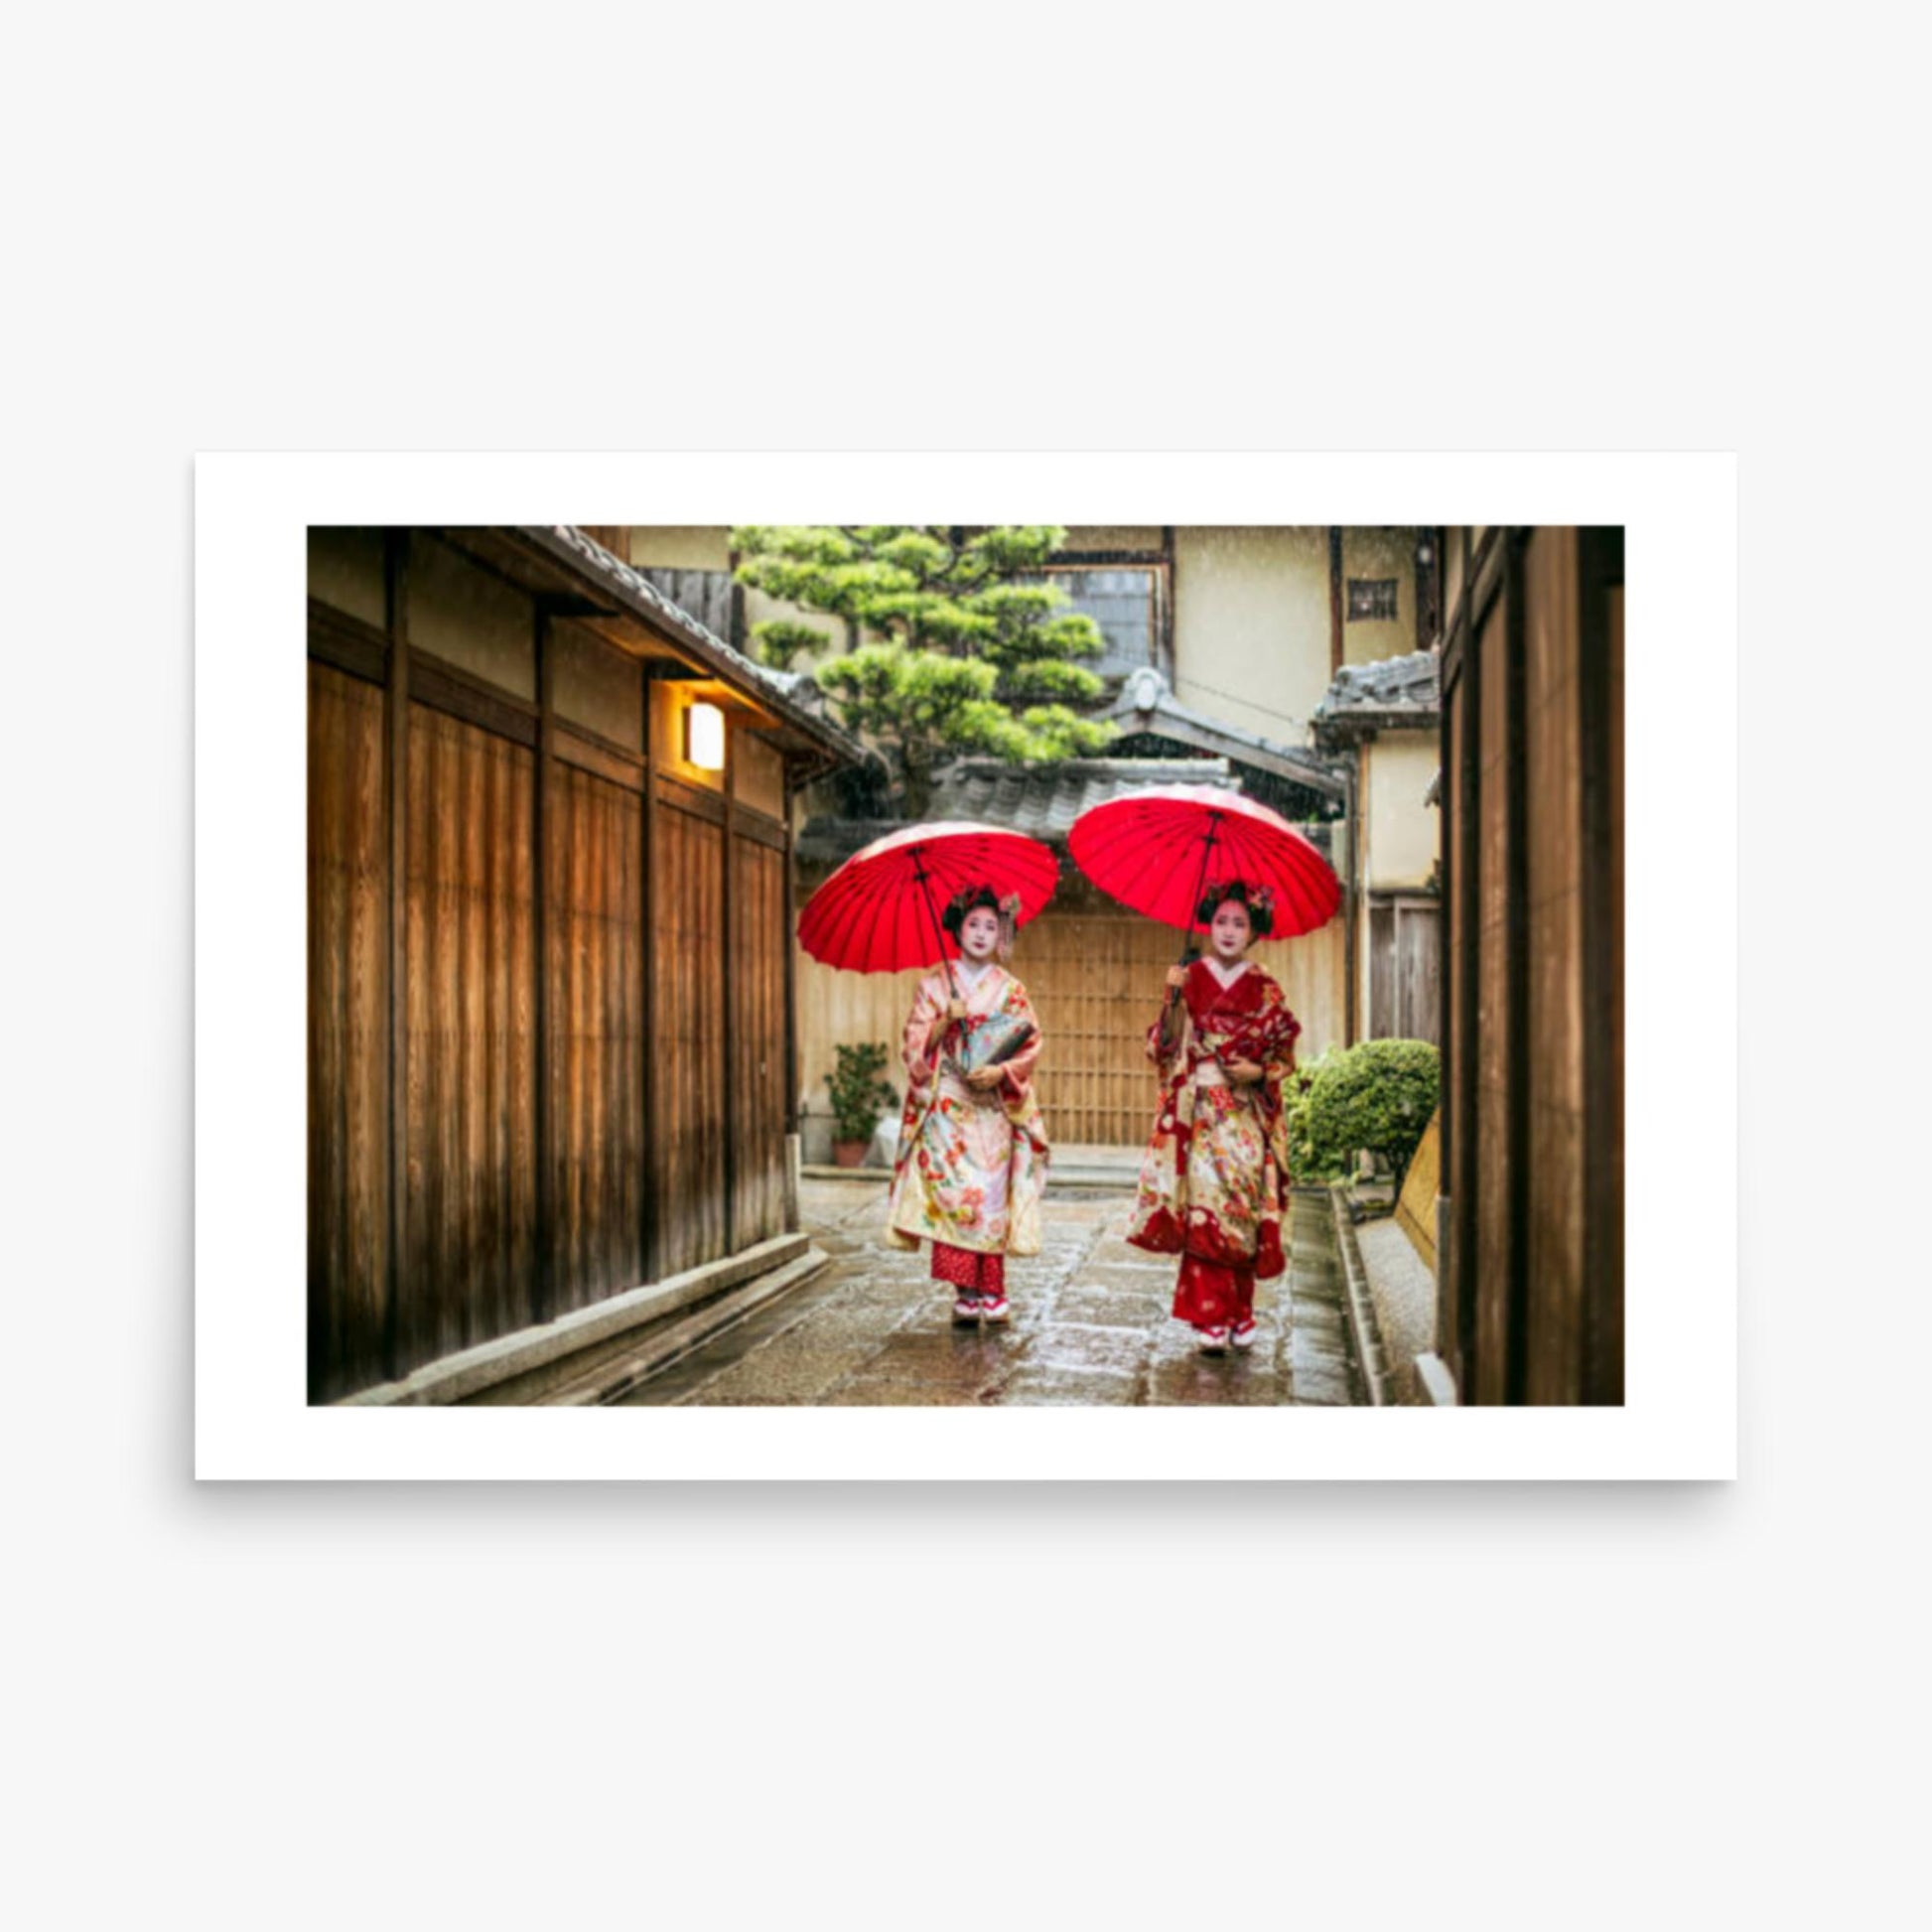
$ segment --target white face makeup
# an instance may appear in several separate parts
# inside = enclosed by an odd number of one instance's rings
[[[1239,900],[1224,900],[1214,913],[1209,930],[1210,941],[1215,955],[1225,963],[1232,964],[1243,956],[1251,941],[1252,927],[1247,910]]]
[[[990,907],[980,906],[968,913],[962,923],[960,941],[962,951],[969,960],[983,962],[991,958],[997,946],[999,937],[999,917]]]

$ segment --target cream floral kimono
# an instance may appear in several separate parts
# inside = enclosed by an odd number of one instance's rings
[[[957,966],[968,1031],[999,1018],[1034,1023],[1035,1031],[1026,1046],[1002,1064],[1003,1080],[984,1092],[975,1091],[943,1063],[961,1050],[958,1033],[947,1038],[949,988],[944,972],[931,973],[919,984],[903,1037],[902,1054],[908,1082],[896,1167],[888,1202],[889,1241],[897,1249],[916,1249],[922,1238],[979,1253],[1033,1255],[1040,1250],[1040,1210],[1049,1151],[1031,1078],[1042,1044],[1023,983],[998,964],[988,963],[975,983]]]

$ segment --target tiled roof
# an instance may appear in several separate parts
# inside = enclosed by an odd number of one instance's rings
[[[1142,665],[1125,678],[1119,697],[1109,716],[1127,734],[1148,733],[1178,740],[1253,770],[1266,771],[1339,803],[1345,795],[1344,780],[1325,758],[1308,749],[1286,745],[1180,703],[1158,668]]]
[[[866,747],[827,717],[815,682],[796,673],[779,672],[744,655],[671,599],[643,573],[619,558],[577,526],[528,526],[554,554],[567,551],[580,569],[590,569],[615,586],[635,606],[641,606],[673,634],[695,647],[710,669],[742,689],[748,688],[769,709],[820,742],[849,763],[865,762],[873,757]]]
[[[1432,712],[1440,707],[1440,658],[1435,651],[1421,650],[1401,656],[1358,665],[1344,666],[1337,672],[1313,715],[1317,724],[1347,710],[1387,711],[1413,708]]]

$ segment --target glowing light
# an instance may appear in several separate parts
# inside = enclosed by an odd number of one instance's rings
[[[722,771],[725,763],[725,722],[722,710],[714,704],[695,702],[686,710],[686,759],[692,765],[705,770]]]

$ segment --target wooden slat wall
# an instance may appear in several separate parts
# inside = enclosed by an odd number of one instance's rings
[[[406,1153],[409,1178],[397,1323],[397,1372],[527,1323],[536,1248],[535,1032],[533,891],[534,759],[529,750],[417,704],[410,707],[408,770]]]
[[[1526,1065],[1529,1146],[1535,1150],[1526,1219],[1527,1321],[1524,1400],[1533,1404],[1575,1403],[1581,1390],[1586,1210],[1582,982],[1584,890],[1577,531],[1566,528],[1535,530],[1524,549],[1524,728],[1529,795],[1535,803],[1526,820],[1528,984]]]
[[[388,1263],[386,839],[382,778],[384,693],[376,686],[312,661],[309,668],[308,823],[309,827],[308,925],[309,1393],[312,1401],[327,1401],[380,1378],[385,1286]]]
[[[727,1112],[724,1012],[728,969],[722,955],[724,829],[660,799],[655,814],[656,929],[652,940],[658,948],[652,1037],[659,1078],[655,1170],[662,1208],[656,1268],[665,1277],[726,1254],[729,1232],[723,1187]]]
[[[1621,827],[1621,532],[1550,528],[1501,532],[1483,580],[1499,586],[1472,633],[1452,648],[1445,692],[1449,987],[1444,1129],[1448,1211],[1440,1339],[1466,1401],[1552,1405],[1622,1400]]]
[[[785,853],[740,836],[733,843],[736,953],[730,974],[730,991],[736,1003],[732,1038],[736,1126],[734,1244],[741,1247],[782,1232],[785,1211],[786,1050],[784,950],[788,942],[784,918]]]
[[[551,1085],[554,1225],[552,1283],[557,1312],[580,1308],[644,1280],[643,1194],[646,1142],[642,993],[642,802],[639,794],[560,762],[553,778],[547,929],[550,1044],[546,1057]]]
[[[1440,905],[1411,896],[1370,906],[1369,931],[1369,970],[1370,992],[1366,1037],[1441,1041]]]
[[[1364,1035],[1369,1037],[1394,1037],[1401,1033],[1396,1012],[1397,911],[1393,903],[1382,903],[1369,906],[1368,933],[1369,957],[1369,990],[1368,1024]]]
[[[785,801],[782,760],[751,744],[749,801],[733,805],[653,777],[643,761],[556,720],[551,676],[514,702],[427,651],[411,634],[407,532],[384,541],[381,622],[309,600],[309,1387],[321,1402],[782,1232],[786,1224],[788,849],[783,826],[759,804]],[[735,815],[737,921],[725,920],[726,815]],[[549,616],[531,603],[532,654],[543,673]]]
[[[1475,1068],[1480,852],[1474,737],[1471,720],[1476,673],[1474,651],[1464,643],[1446,666],[1444,693],[1444,838],[1446,928],[1445,973],[1447,1008],[1443,1040],[1442,1167],[1448,1225],[1439,1243],[1439,1303],[1438,1349],[1466,1390],[1474,1363],[1474,1155],[1477,1114]]]
[[[1622,540],[1618,530],[1613,546],[1606,531],[1587,547],[1585,585],[1587,627],[1592,599],[1600,599],[1601,638],[1585,629],[1585,665],[1587,678],[1592,647],[1602,652],[1601,677],[1587,683],[1587,693],[1599,692],[1604,713],[1600,755],[1608,767],[1600,773],[1602,869],[1588,942],[1597,955],[1597,971],[1586,976],[1586,1024],[1603,1045],[1587,1100],[1591,1135],[1591,1231],[1587,1254],[1586,1402],[1620,1405],[1624,1399],[1624,998],[1623,994],[1624,869],[1623,815],[1624,609]]]
[[[1479,669],[1477,836],[1482,848],[1477,906],[1476,1035],[1473,1073],[1476,1090],[1475,1181],[1476,1269],[1476,1372],[1473,1399],[1486,1404],[1510,1400],[1508,1357],[1513,1340],[1512,1278],[1517,1266],[1511,1170],[1526,1152],[1514,1144],[1511,1130],[1512,1025],[1509,865],[1512,847],[1508,797],[1508,737],[1511,720],[1506,591],[1492,607],[1476,641]]]
[[[1398,1024],[1404,1037],[1440,1042],[1442,1035],[1441,1009],[1441,906],[1405,905],[1399,917],[1396,974]]]
[[[1448,1223],[1438,1242],[1438,1316],[1435,1344],[1461,1386],[1476,1360],[1476,1306],[1474,1302],[1474,1216],[1465,1211],[1476,1196],[1476,1083],[1472,1077],[1476,1047],[1476,882],[1480,860],[1474,754],[1470,717],[1474,654],[1463,646],[1444,669],[1444,897],[1448,910],[1444,919],[1444,1100],[1442,1104],[1442,1156],[1444,1206],[1437,1210]]]
[[[729,570],[682,569],[650,567],[640,573],[688,615],[695,619],[723,640],[732,639],[731,599],[734,581]]]

